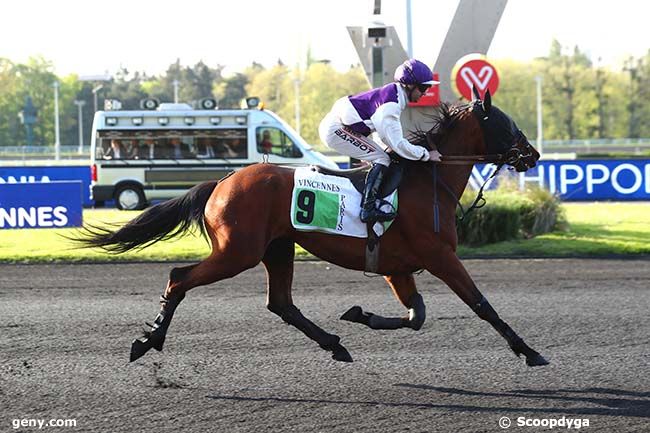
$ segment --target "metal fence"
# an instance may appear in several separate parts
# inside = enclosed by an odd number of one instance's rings
[[[542,151],[552,153],[578,153],[607,152],[638,154],[650,151],[650,138],[633,139],[629,138],[619,139],[599,139],[577,140],[545,140],[542,144]],[[27,160],[31,159],[46,160],[55,158],[55,146],[0,146],[0,160]],[[90,147],[84,147],[83,152],[79,153],[78,146],[60,146],[60,159],[66,160],[75,159],[89,159]],[[535,140],[531,140],[532,144],[536,145]]]
[[[30,159],[42,160],[55,159],[56,154],[54,146],[0,146],[0,160],[32,160]],[[79,153],[79,149],[78,146],[60,146],[60,159],[68,160],[73,159],[90,159],[90,151],[88,147],[84,148],[82,153]]]
[[[619,139],[598,139],[576,140],[547,140],[543,141],[542,148],[544,152],[571,153],[604,153],[609,152],[638,154],[650,151],[650,138],[641,138],[637,139],[625,138]]]

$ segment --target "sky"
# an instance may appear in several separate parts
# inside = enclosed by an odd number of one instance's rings
[[[304,60],[308,46],[315,60],[328,59],[337,69],[344,70],[350,65],[358,63],[357,55],[347,33],[346,26],[363,26],[372,19],[373,0],[154,0],[85,0],[81,2],[66,0],[14,0],[4,4],[0,29],[0,56],[21,64],[31,56],[40,55],[53,62],[57,74],[95,75],[115,72],[122,66],[132,71],[143,71],[151,75],[163,73],[178,58],[182,65],[194,65],[201,60],[209,66],[225,65],[226,73],[240,71],[255,61],[269,67],[281,59],[285,64],[294,65]],[[488,58],[499,59],[507,58],[524,61],[547,54],[554,38],[568,48],[577,45],[596,62],[600,57],[602,65],[617,68],[626,56],[640,57],[650,49],[650,2],[635,0],[509,0],[488,53]],[[412,0],[413,55],[433,67],[459,0]],[[395,27],[402,43],[406,48],[406,0],[383,0],[381,20]]]

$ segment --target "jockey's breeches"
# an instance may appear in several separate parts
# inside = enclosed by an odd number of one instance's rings
[[[390,158],[380,145],[371,139],[367,137],[352,131],[344,125],[333,114],[328,114],[321,122],[319,128],[319,134],[321,139],[327,146],[340,153],[351,157],[357,159],[381,164],[385,166],[390,166]]]

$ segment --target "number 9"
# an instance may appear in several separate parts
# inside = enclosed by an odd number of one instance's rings
[[[314,213],[315,203],[316,196],[314,192],[310,190],[303,190],[298,194],[297,201],[297,205],[300,210],[296,215],[296,220],[302,224],[309,224],[313,221],[314,217]]]

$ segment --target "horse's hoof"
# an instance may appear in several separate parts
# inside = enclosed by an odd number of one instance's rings
[[[154,334],[149,334],[149,335],[139,339],[135,339],[132,343],[130,355],[130,363],[138,359],[148,352],[152,347],[158,351],[162,351],[165,339],[165,337],[158,337]]]
[[[154,333],[149,339],[153,348],[158,351],[162,351],[165,340],[165,336],[164,335],[161,339],[160,337],[156,337]]]
[[[153,346],[148,338],[143,339],[137,339],[133,340],[131,348],[130,357],[130,363],[138,359],[148,352]]]
[[[539,354],[536,354],[526,358],[526,364],[531,367],[548,365],[550,363],[543,356]]]
[[[332,348],[332,359],[343,362],[353,362],[353,360],[351,356],[347,350],[342,345],[338,344]]]
[[[363,311],[361,307],[359,306],[353,306],[346,312],[340,317],[340,320],[344,320],[357,323],[360,321],[360,317],[363,315]]]

